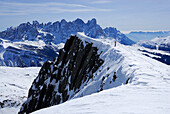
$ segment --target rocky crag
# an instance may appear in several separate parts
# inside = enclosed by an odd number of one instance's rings
[[[104,62],[103,60],[99,58],[100,54],[98,54],[98,50],[97,48],[92,46],[92,43],[88,43],[88,42],[84,43],[79,39],[75,36],[71,36],[67,41],[63,49],[60,50],[58,58],[55,61],[55,59],[51,62],[49,61],[45,62],[40,71],[38,76],[37,77],[34,81],[29,91],[28,97],[27,101],[23,104],[19,113],[21,114],[24,113],[29,113],[39,109],[43,108],[62,103],[74,97],[74,95],[80,91],[88,82],[89,80],[93,79],[93,75],[103,63]]]

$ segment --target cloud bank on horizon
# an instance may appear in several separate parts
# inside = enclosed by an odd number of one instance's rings
[[[74,20],[77,18],[80,18],[86,21],[92,18],[97,18],[98,22],[102,27],[113,26],[117,28],[122,31],[143,30],[170,30],[170,22],[169,24],[170,16],[170,0],[149,0],[145,1],[141,0],[70,0],[32,0],[0,0],[0,20],[1,24],[0,29],[1,31],[11,26],[16,26],[23,22],[37,20],[41,22],[57,21],[58,20],[65,19],[69,21]]]

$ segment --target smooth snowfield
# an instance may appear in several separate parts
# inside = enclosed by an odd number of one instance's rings
[[[85,113],[102,113],[100,114],[106,113],[110,114],[111,113],[139,113],[158,114],[162,113],[165,114],[169,114],[170,112],[170,66],[167,65],[155,60],[143,55],[142,52],[138,51],[138,47],[132,46],[127,46],[117,43],[117,47],[114,47],[114,40],[110,39],[94,39],[87,37],[81,33],[79,33],[78,36],[80,38],[84,41],[93,42],[93,45],[98,47],[99,51],[103,51],[101,58],[105,60],[104,64],[98,69],[102,70],[95,72],[98,74],[94,80],[89,82],[74,98],[77,99],[72,99],[62,104],[43,109],[32,113],[35,114],[48,114],[46,113],[55,114],[62,114],[66,113],[70,114]],[[101,81],[102,75],[106,75],[109,74],[111,76],[105,77],[104,81],[105,85],[104,84],[103,88],[108,90],[100,91],[102,92],[92,94],[95,89],[90,87],[95,87],[94,85],[98,86]],[[115,82],[109,83],[113,74],[116,70],[118,79],[117,78]],[[126,86],[125,82],[121,85],[119,85],[121,81],[129,78],[129,82]],[[108,66],[110,70],[106,70]],[[85,97],[76,98],[81,96]]]
[[[29,88],[30,88],[33,81],[38,74],[40,67],[31,67],[27,68],[11,67],[6,67],[0,66],[0,102],[3,102],[5,100],[12,100],[8,102],[5,102],[6,106],[5,104],[4,108],[0,108],[0,114],[16,114],[19,110],[23,102],[26,100],[28,93]],[[14,106],[11,106],[11,103],[14,103]]]
[[[170,112],[170,88],[165,86],[165,88],[153,88],[141,86],[136,86],[132,85],[128,85],[119,87],[107,90],[87,96],[71,100],[62,104],[51,107],[35,112],[32,113],[35,114],[83,114],[81,113],[86,114],[92,113],[99,114],[107,113],[105,114],[110,114],[114,113],[119,114],[169,114]]]

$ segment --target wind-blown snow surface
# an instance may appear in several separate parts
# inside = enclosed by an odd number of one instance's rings
[[[27,68],[11,67],[6,67],[0,66],[0,102],[3,103],[4,103],[3,108],[1,108],[2,107],[2,103],[0,108],[0,114],[14,114],[18,112],[23,102],[26,100],[28,93],[29,88],[30,88],[33,81],[38,74],[40,67],[31,67]]]
[[[169,88],[165,86],[164,88],[153,88],[138,86],[130,85],[126,85],[128,86],[122,86],[115,88],[107,90],[87,96],[75,99],[72,100],[59,105],[33,112],[33,114],[90,114],[104,114],[102,113],[109,114],[115,113],[118,114],[169,114],[170,112],[170,104],[169,97],[170,93],[169,92]]]
[[[34,112],[34,114],[50,113],[52,114],[57,113],[67,113],[71,114],[80,113],[140,113],[156,113],[160,114],[161,113],[165,113],[169,114],[170,112],[170,66],[167,65],[155,60],[143,55],[141,51],[138,51],[138,48],[133,46],[126,46],[118,43],[116,47],[114,47],[114,41],[110,39],[94,39],[87,37],[81,33],[79,33],[78,36],[80,38],[84,41],[93,42],[93,45],[99,47],[99,52],[103,51],[100,57],[105,61],[96,73],[94,80],[90,80],[88,84],[77,93],[74,98],[78,99],[73,99],[72,99],[62,104],[43,109],[38,111]],[[103,81],[102,80],[103,85],[103,89],[108,89],[101,92],[93,94],[91,94],[95,92],[95,87],[97,88],[101,83],[102,77],[105,77]],[[110,82],[115,71],[118,78],[117,78],[115,82]],[[131,82],[126,85],[124,84],[127,82]],[[83,95],[89,95],[82,98]],[[119,84],[123,83],[123,85]],[[82,97],[78,98],[76,97]]]

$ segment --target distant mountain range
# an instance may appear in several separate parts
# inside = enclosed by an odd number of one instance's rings
[[[157,60],[163,63],[170,65],[170,36],[166,37],[158,37],[148,41],[140,41],[136,44],[139,45],[144,47],[146,48],[142,48],[141,46],[141,50],[140,48],[138,49],[144,53],[144,55],[145,55],[152,58]]]
[[[63,19],[59,22],[60,21],[53,22],[55,23],[49,22],[45,24],[41,23],[41,24],[37,21],[33,21],[32,25],[30,22],[20,24],[18,27],[11,27],[6,30],[2,32],[0,32],[0,37],[7,40],[14,41],[23,41],[27,40],[32,41],[36,41],[41,39],[44,40],[45,43],[49,43],[52,42],[56,44],[67,41],[65,40],[69,38],[71,34],[75,34],[78,32],[84,32],[85,34],[86,35],[93,38],[102,38],[111,37],[115,39],[116,39],[123,44],[128,45],[130,45],[134,43],[133,41],[128,38],[114,27],[108,27],[104,29],[101,28],[99,24],[98,26],[96,19],[89,20],[87,23],[84,23],[84,21],[78,18],[75,21],[69,22]]]
[[[137,44],[144,47],[152,49],[162,50],[165,51],[169,51],[170,53],[170,36],[166,37],[157,37],[151,40],[147,41],[139,41]]]
[[[135,43],[134,41],[130,40],[127,36],[123,34],[115,28],[113,27],[109,27],[104,29],[100,27],[97,23],[96,19],[89,20],[86,24],[82,19],[75,19],[77,20],[70,22],[65,21],[67,20],[62,19],[61,21],[57,21],[53,23],[52,22],[44,23],[46,24],[41,23],[41,24],[37,21],[33,21],[33,23],[32,24],[28,22],[27,23],[23,23],[16,27],[11,27],[4,31],[0,32],[0,65],[3,66],[18,66],[22,67],[33,66],[40,66],[47,60],[51,60],[58,55],[58,47],[62,48],[61,47],[61,43],[65,43],[68,38],[69,38],[71,34],[75,34],[78,32],[83,32],[88,36],[94,38],[111,38],[115,39],[119,42],[126,45],[131,45]]]
[[[170,36],[170,31],[165,31],[151,32],[145,32],[141,31],[137,32],[131,32],[128,34],[125,35],[134,41],[139,42],[137,41],[144,40],[150,40],[157,37],[165,37]]]

